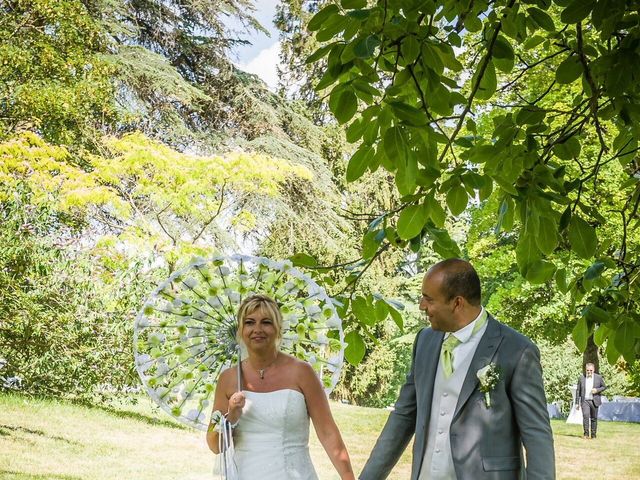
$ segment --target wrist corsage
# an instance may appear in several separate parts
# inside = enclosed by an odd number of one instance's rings
[[[212,413],[208,429],[208,431],[216,431],[220,433],[225,429],[234,429],[238,425],[238,421],[232,423],[227,420],[227,414],[222,414],[221,410],[216,410]]]
[[[490,409],[491,405],[490,392],[494,390],[500,380],[500,368],[495,363],[491,363],[477,371],[477,377],[480,383],[479,390],[484,393],[486,406]]]

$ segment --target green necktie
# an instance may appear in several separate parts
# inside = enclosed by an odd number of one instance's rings
[[[453,357],[454,359],[453,350],[462,343],[459,339],[452,334],[451,334],[443,341],[441,352],[441,361],[445,378],[449,378],[452,374],[454,370],[453,365]],[[487,314],[484,309],[482,313],[475,324],[472,332],[472,336],[474,335],[483,327],[487,320]]]
[[[444,341],[442,345],[441,356],[441,360],[444,374],[445,378],[449,378],[453,372],[453,349],[463,342],[461,341],[452,334],[450,334]]]

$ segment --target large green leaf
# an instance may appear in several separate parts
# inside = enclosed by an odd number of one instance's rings
[[[395,177],[395,182],[399,193],[403,196],[413,194],[417,186],[416,182],[418,175],[418,162],[415,153],[411,150],[407,150],[405,162],[399,162],[397,165],[397,169]]]
[[[611,330],[605,325],[600,325],[594,332],[594,341],[598,346],[602,346],[608,337]]]
[[[522,233],[519,238],[516,247],[516,259],[520,273],[524,276],[529,266],[540,259],[540,254],[535,244],[535,236],[529,233]]]
[[[389,305],[388,306],[389,313],[392,318],[400,330],[403,331],[403,318],[400,312],[397,311],[393,306]]]
[[[362,176],[367,169],[373,155],[373,148],[368,145],[362,145],[351,158],[348,164],[346,174],[346,180],[349,182],[353,182]]]
[[[586,18],[591,12],[597,0],[574,0],[561,12],[561,21],[566,24],[571,24],[580,22]]]
[[[329,5],[322,9],[312,17],[307,26],[308,31],[314,31],[319,30],[327,19],[334,14],[339,13],[339,9],[337,5],[333,4],[329,4]]]
[[[502,35],[498,35],[494,44],[493,52],[494,58],[505,59],[509,59],[513,60],[515,55],[512,47],[509,41]]]
[[[433,250],[444,258],[458,258],[461,254],[460,250],[457,244],[450,236],[447,230],[433,227],[427,225],[427,232],[429,236],[433,241]]]
[[[582,352],[586,349],[589,331],[586,319],[584,317],[580,317],[572,332],[572,337],[578,349]]]
[[[435,226],[441,228],[444,226],[446,218],[446,214],[445,210],[440,203],[433,195],[431,195],[427,197],[426,196],[424,204],[429,216],[433,222]]]
[[[531,37],[530,37],[524,42],[523,47],[525,50],[529,50],[534,48],[536,47],[545,41],[545,37],[539,35],[535,35]]]
[[[570,84],[579,78],[583,72],[583,67],[578,56],[576,55],[572,55],[565,59],[557,68],[555,77],[557,82],[561,84]]]
[[[358,39],[354,45],[353,49],[355,56],[359,58],[364,59],[372,57],[375,52],[376,48],[380,45],[380,41],[378,37],[374,35],[370,35],[362,39],[359,40]]]
[[[408,148],[406,139],[402,128],[398,126],[387,129],[384,135],[384,149],[387,157],[396,164],[406,162],[407,152]]]
[[[606,267],[605,263],[601,261],[596,261],[586,270],[584,276],[585,280],[591,281],[597,279],[602,273]]]
[[[531,283],[534,284],[541,284],[546,282],[552,278],[556,270],[556,268],[554,264],[550,262],[542,260],[537,260],[527,266],[524,277]]]
[[[461,214],[466,208],[468,203],[468,194],[465,188],[461,185],[457,185],[449,189],[447,193],[446,198],[447,205],[454,216]]]
[[[482,28],[482,21],[478,16],[471,13],[471,14],[465,16],[463,23],[466,30],[470,32],[479,32]]]
[[[606,353],[607,360],[610,365],[615,365],[617,362],[621,354],[615,347],[615,342],[610,334],[607,344]]]
[[[365,131],[369,124],[369,122],[367,122],[362,119],[355,119],[349,126],[346,131],[346,138],[349,143],[356,143],[363,135]]]
[[[416,205],[411,205],[402,210],[399,217],[397,227],[398,234],[401,239],[408,240],[418,235],[422,230],[429,218],[427,210],[422,204],[414,204]]]
[[[616,330],[614,340],[615,346],[618,351],[621,352],[625,359],[634,353],[635,341],[635,325],[632,319],[629,319],[622,322],[622,323]]]
[[[573,251],[583,258],[591,258],[595,253],[597,245],[597,238],[595,229],[584,220],[577,215],[573,215],[570,220],[568,238]]]
[[[294,266],[298,266],[309,267],[314,267],[318,265],[317,260],[312,256],[305,253],[298,253],[294,255],[289,257]]]
[[[358,332],[352,331],[347,334],[344,339],[347,344],[344,354],[346,359],[349,363],[353,365],[357,365],[361,362],[364,357],[366,349],[365,348],[365,344],[362,338]]]
[[[362,246],[362,254],[363,258],[368,259],[372,258],[376,253],[379,247],[384,236],[384,232],[381,230],[371,230],[366,233],[363,237]]]
[[[339,87],[336,87],[330,97],[330,101],[329,104],[332,112],[340,124],[343,124],[349,121],[356,113],[358,104],[356,94],[350,89],[341,89],[336,92]]]
[[[382,299],[378,299],[375,303],[375,312],[377,323],[381,322],[385,320],[389,314],[389,307],[386,301]]]
[[[532,7],[526,10],[536,24],[537,24],[543,29],[551,32],[555,31],[555,27],[554,22],[551,16],[542,10],[535,7]]]
[[[596,305],[589,305],[584,308],[583,313],[583,317],[593,323],[598,324],[606,324],[611,320],[611,316],[609,312],[600,307]]]
[[[323,24],[321,29],[316,34],[316,40],[319,42],[326,42],[330,40],[339,33],[343,31],[348,27],[350,23],[357,26],[357,22],[353,21],[348,17],[338,14],[333,14]]]
[[[331,43],[333,44],[326,45],[319,48],[313,53],[305,60],[305,63],[312,63],[317,61],[322,58],[330,52],[333,48],[335,44],[336,43]]]
[[[352,312],[361,324],[372,326],[376,323],[375,311],[373,306],[371,302],[366,297],[360,296],[356,296],[351,303]]]
[[[483,100],[487,100],[491,98],[495,92],[497,88],[497,79],[494,65],[491,59],[488,64],[480,81],[479,86],[476,93],[476,98]],[[473,83],[476,84],[477,80],[477,75],[479,75],[480,69],[474,77]]]
[[[546,115],[546,111],[538,107],[534,106],[528,106],[521,109],[517,114],[516,119],[516,123],[520,125],[534,125],[540,123],[544,119]]]
[[[409,64],[414,62],[417,58],[420,53],[420,44],[414,35],[409,34],[405,37],[403,42],[401,44],[401,51],[405,64]]]
[[[539,216],[539,222],[538,233],[536,236],[536,244],[542,253],[549,255],[554,251],[558,244],[557,225],[552,218],[544,216]]]
[[[430,68],[440,75],[444,72],[444,64],[442,60],[441,55],[438,48],[433,45],[429,42],[423,42],[421,48],[422,58],[421,58],[423,65]]]
[[[474,147],[469,150],[469,160],[474,163],[483,163],[493,161],[500,152],[499,148],[494,145],[481,145]]]
[[[562,143],[555,144],[553,150],[556,155],[561,159],[566,160],[571,160],[578,157],[581,151],[581,143],[574,135]]]
[[[425,112],[405,103],[397,101],[394,101],[389,103],[396,116],[410,125],[413,126],[419,127],[427,125],[428,120]]]
[[[567,283],[567,274],[565,268],[561,268],[556,271],[555,276],[556,284],[558,289],[561,293],[565,294],[569,291],[569,287]]]
[[[514,204],[512,199],[510,196],[506,195],[502,200],[499,207],[498,212],[497,222],[494,231],[496,235],[502,230],[507,231],[511,230],[513,226],[514,214]]]

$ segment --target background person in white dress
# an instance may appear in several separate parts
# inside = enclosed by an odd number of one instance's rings
[[[313,421],[315,432],[342,480],[355,480],[349,456],[332,414],[321,382],[309,364],[279,351],[278,347],[282,334],[282,315],[277,305],[270,297],[263,295],[253,295],[245,299],[240,305],[238,314],[239,328],[238,337],[246,347],[249,357],[242,361],[243,390],[238,392],[236,366],[224,371],[218,380],[213,408],[226,414],[227,422],[234,424],[235,458],[240,480],[313,480],[317,479],[308,451],[309,417]],[[208,446],[214,453],[219,454],[219,433],[211,428],[207,435]]]

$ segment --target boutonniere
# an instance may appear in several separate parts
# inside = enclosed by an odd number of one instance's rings
[[[491,363],[477,371],[477,377],[480,383],[479,390],[485,394],[485,401],[487,408],[491,408],[491,403],[490,392],[494,390],[500,379],[500,368],[495,363]]]

